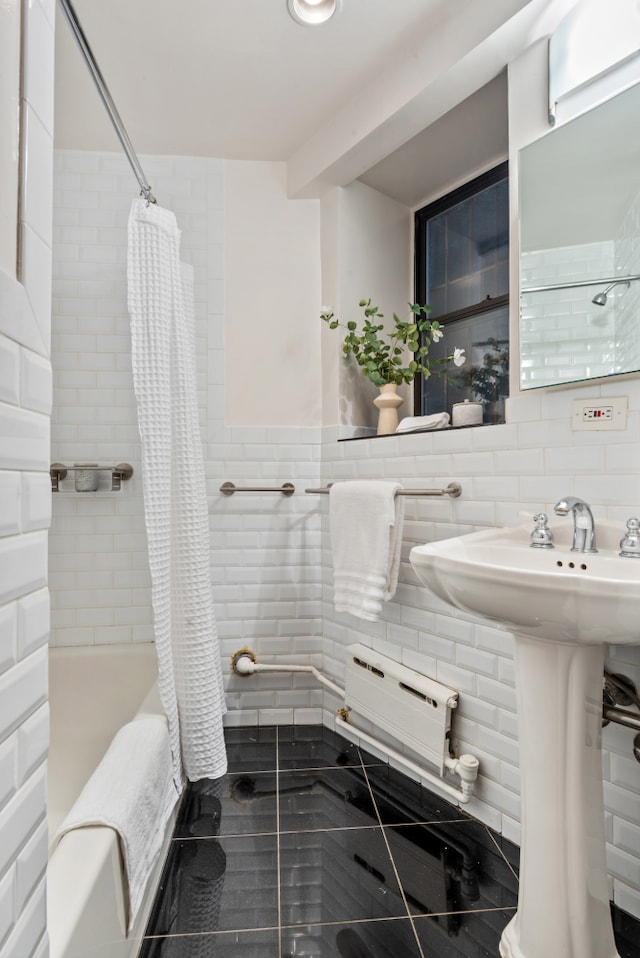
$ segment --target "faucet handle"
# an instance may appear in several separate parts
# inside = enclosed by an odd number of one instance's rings
[[[640,520],[636,517],[631,517],[627,522],[627,532],[620,542],[620,555],[624,557],[640,557]]]
[[[547,524],[548,518],[545,513],[539,513],[533,517],[536,526],[531,534],[530,541],[531,548],[548,549],[553,549],[553,534]]]

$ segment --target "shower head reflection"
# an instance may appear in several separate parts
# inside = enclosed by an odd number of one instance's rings
[[[628,288],[630,284],[630,280],[619,280],[613,282],[591,299],[593,304],[604,307],[607,303],[608,295],[613,288],[619,285],[623,285]]]

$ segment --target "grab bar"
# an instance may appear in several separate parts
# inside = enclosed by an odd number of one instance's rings
[[[451,482],[446,488],[434,489],[405,489],[397,490],[396,495],[400,496],[417,497],[436,497],[449,496],[452,498],[456,498],[460,496],[462,492],[462,486],[457,482]],[[305,489],[305,493],[312,494],[328,494],[332,484],[330,484],[325,487]]]
[[[285,483],[280,487],[238,487],[232,482],[225,482],[220,487],[220,492],[227,496],[230,496],[237,492],[263,492],[270,493],[272,492],[281,493],[286,496],[291,496],[295,491],[295,486],[290,483]]]

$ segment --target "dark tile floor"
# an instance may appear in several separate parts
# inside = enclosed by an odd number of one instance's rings
[[[173,840],[139,958],[466,958],[496,958],[501,931],[514,914],[517,897],[518,849],[463,813],[325,728],[301,727],[227,729],[229,772],[223,779],[190,784],[183,799]],[[614,909],[614,925],[620,958],[640,955],[640,924]]]

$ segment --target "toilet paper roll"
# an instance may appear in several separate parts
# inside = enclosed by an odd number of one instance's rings
[[[452,421],[454,427],[465,426],[480,424],[483,422],[483,403],[466,400],[463,402],[454,404],[452,410]]]

